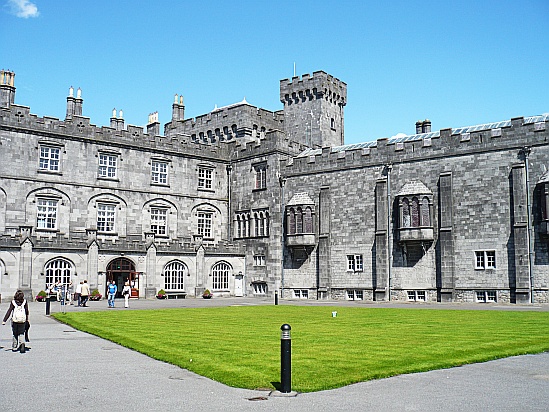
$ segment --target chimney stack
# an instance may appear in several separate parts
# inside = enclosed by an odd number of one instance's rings
[[[183,95],[179,96],[176,93],[174,97],[174,102],[172,106],[172,121],[175,121],[184,120],[184,113],[185,107],[183,101]]]
[[[149,135],[156,136],[160,134],[160,124],[158,120],[158,111],[151,113],[150,112],[147,127],[147,132]]]
[[[0,73],[0,107],[9,108],[14,102],[15,92],[14,81],[15,73],[10,71],[6,71],[2,70]]]

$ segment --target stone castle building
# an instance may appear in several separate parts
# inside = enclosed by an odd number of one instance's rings
[[[411,135],[344,146],[344,112],[347,84],[322,71],[280,81],[281,111],[267,111],[243,101],[194,118],[186,118],[183,97],[175,95],[171,119],[162,129],[154,112],[145,128],[125,124],[122,112],[113,111],[109,127],[97,127],[84,115],[82,92],[69,90],[65,120],[33,115],[28,107],[15,103],[14,72],[0,72],[0,149],[3,158],[0,168],[0,295],[9,297],[20,287],[30,298],[56,279],[74,283],[85,279],[104,295],[107,281],[115,280],[120,287],[127,278],[132,282],[134,297],[151,298],[162,288],[174,296],[199,296],[207,287],[217,296],[272,296],[277,292],[284,299],[317,299],[537,303],[549,303],[549,146],[549,115],[525,117],[473,126],[433,131],[429,120],[417,122]]]

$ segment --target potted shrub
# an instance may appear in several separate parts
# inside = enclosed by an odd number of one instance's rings
[[[99,289],[94,289],[91,293],[90,297],[89,299],[93,301],[98,301],[102,298],[102,294],[97,290]]]
[[[156,296],[157,299],[166,299],[167,296],[165,291],[166,290],[163,289],[159,290]]]
[[[214,296],[213,295],[209,289],[206,289],[203,293],[202,297],[205,299],[210,299]]]
[[[46,300],[47,296],[46,292],[43,290],[42,290],[36,295],[35,300],[39,302],[44,302]]]

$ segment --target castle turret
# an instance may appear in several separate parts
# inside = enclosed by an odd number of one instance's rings
[[[311,76],[305,73],[301,78],[295,77],[290,81],[286,79],[280,81],[280,99],[284,106],[284,128],[288,139],[299,141],[310,147],[328,147],[344,145],[344,108],[347,96],[347,84],[322,71],[317,71]]]
[[[0,73],[0,107],[8,108],[14,103],[15,93],[14,81],[15,73],[13,72],[1,70]]]

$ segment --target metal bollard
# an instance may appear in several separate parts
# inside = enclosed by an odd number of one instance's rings
[[[275,291],[275,303],[273,304],[278,305],[278,291]]]
[[[48,295],[46,298],[46,305],[45,314],[49,316],[50,314],[50,298]]]
[[[283,324],[281,328],[281,387],[280,392],[285,393],[291,393],[291,339],[290,334],[291,326],[288,324]]]

